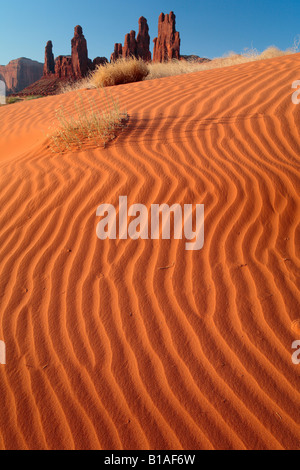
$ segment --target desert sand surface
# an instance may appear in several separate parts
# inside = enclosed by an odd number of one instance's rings
[[[60,104],[71,111],[77,92],[1,107],[0,160],[0,339],[6,343],[7,364],[0,367],[0,449],[300,449],[300,366],[292,364],[292,342],[300,338],[299,320],[300,174],[300,107],[292,104],[292,83],[300,77],[300,54],[191,74],[119,86],[110,90],[130,115],[128,127],[105,148],[88,148],[62,155],[50,153],[46,136]],[[96,235],[98,204],[111,203],[117,207],[119,195],[127,195],[130,204],[179,203],[205,204],[205,243],[202,251],[186,252],[184,240],[99,240]],[[100,99],[97,90],[84,90],[82,96]]]

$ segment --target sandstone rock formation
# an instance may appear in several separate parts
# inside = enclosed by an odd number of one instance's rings
[[[176,32],[176,18],[174,12],[169,12],[171,13],[166,15],[162,13],[159,17],[158,32],[158,37],[154,39],[154,43],[153,62],[165,62],[172,59],[180,59],[180,37],[179,32]]]
[[[7,93],[9,94],[13,93],[17,93],[26,87],[35,82],[41,78],[43,74],[43,64],[26,58],[18,58],[20,59],[13,60],[6,66],[0,66],[0,80],[2,80],[6,83]]]
[[[93,70],[98,66],[107,64],[108,62],[107,58],[105,57],[96,57],[93,61],[92,66]]]
[[[149,29],[148,24],[146,18],[140,16],[139,21],[139,32],[137,36],[137,57],[139,57],[145,61],[151,61],[150,42]]]
[[[115,61],[121,57],[126,58],[133,57],[140,58],[145,61],[151,61],[151,53],[149,48],[150,44],[149,28],[146,20],[143,16],[139,20],[139,33],[136,39],[136,34],[133,30],[129,33],[125,35],[124,45],[122,48],[122,44],[118,43],[115,44],[114,52],[111,56],[111,62]]]
[[[0,80],[6,81],[7,92],[15,94],[21,92],[19,96],[25,96],[37,94],[42,95],[49,95],[58,93],[62,84],[71,81],[78,80],[86,76],[88,72],[95,69],[98,65],[102,65],[109,62],[105,57],[96,57],[93,61],[88,58],[87,43],[82,31],[82,27],[78,25],[75,27],[73,39],[71,41],[71,55],[66,56],[60,55],[54,60],[52,41],[48,41],[45,50],[45,63],[43,64],[26,59],[20,59],[11,62],[6,66],[0,66]],[[119,51],[122,56],[122,44]]]
[[[55,76],[58,78],[69,78],[73,77],[73,73],[72,58],[71,56],[58,56],[55,61]]]
[[[125,38],[122,55],[124,57],[122,58],[137,57],[137,42],[135,37],[136,33],[132,30],[130,33],[125,35]]]
[[[181,55],[180,58],[180,60],[184,60],[191,63],[201,63],[210,62],[211,60],[212,59],[204,58],[199,57],[201,56],[193,55]]]
[[[47,43],[45,51],[45,61],[43,77],[56,78],[62,79],[77,80],[84,78],[90,70],[94,70],[97,65],[102,65],[108,62],[105,57],[98,57],[91,61],[88,57],[87,42],[83,34],[82,27],[78,25],[74,30],[74,36],[71,41],[71,56],[58,56],[54,62],[53,47],[51,40]]]
[[[73,72],[75,79],[80,79],[86,76],[89,68],[88,65],[88,58],[87,43],[85,38],[83,34],[82,27],[78,25],[75,28],[74,32],[74,36],[71,42],[72,50],[72,62]]]
[[[70,79],[59,78],[54,74],[42,78],[34,83],[30,85],[17,94],[17,95],[21,97],[32,96],[42,95],[43,96],[55,95],[61,92],[61,88],[64,83],[68,83]]]
[[[114,52],[111,54],[110,61],[113,62],[121,58],[122,58],[123,48],[121,43],[116,43],[114,47]]]
[[[46,76],[53,74],[55,71],[55,65],[53,51],[53,45],[51,41],[48,41],[45,50],[45,59],[43,75]]]

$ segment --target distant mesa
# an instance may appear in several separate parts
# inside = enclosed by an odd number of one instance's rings
[[[3,80],[6,84],[7,94],[17,93],[22,90],[29,85],[38,80],[42,77],[43,73],[43,64],[36,61],[31,60],[27,58],[20,58],[15,60],[10,61],[8,65],[4,66],[0,64],[0,80]]]
[[[132,57],[139,58],[147,62],[151,61],[150,42],[149,29],[147,21],[145,17],[139,17],[139,32],[136,38],[136,32],[133,30],[129,33],[125,35],[124,47],[121,43],[116,43],[114,47],[114,51],[111,55],[110,61],[113,62],[121,58],[128,58]]]
[[[180,60],[184,60],[189,62],[198,63],[202,64],[201,63],[209,62],[212,60],[207,58],[202,58],[197,55],[181,55],[180,58]]]
[[[174,13],[170,12],[171,13],[166,15],[163,13],[159,16],[158,29],[158,37],[154,39],[153,62],[166,62],[173,59],[180,60],[180,34],[176,30],[176,17]]]

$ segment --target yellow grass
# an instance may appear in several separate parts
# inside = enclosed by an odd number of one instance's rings
[[[149,71],[147,64],[140,59],[131,58],[129,59],[120,59],[114,62],[107,64],[99,66],[91,76],[91,85],[97,88],[101,87],[105,87],[141,81],[148,75]]]
[[[226,67],[245,63],[255,61],[263,60],[291,54],[298,52],[296,48],[289,49],[286,51],[282,51],[272,45],[260,54],[256,49],[247,49],[241,54],[237,54],[233,52],[230,53],[226,56],[220,58],[216,58],[210,61],[201,64],[193,61],[178,60],[174,60],[164,63],[154,63],[148,64],[149,74],[146,78],[148,80],[170,76],[191,73],[200,71]]]
[[[101,110],[94,99],[87,98],[87,103],[79,93],[78,96],[74,103],[74,111],[69,113],[62,107],[57,110],[56,115],[57,121],[51,131],[50,140],[50,147],[53,152],[58,153],[79,149],[88,144],[96,147],[101,146],[105,147],[106,143],[114,139],[119,131],[124,128],[128,120],[127,112],[121,112],[118,102],[111,97],[109,98],[106,93],[104,100],[101,94]]]

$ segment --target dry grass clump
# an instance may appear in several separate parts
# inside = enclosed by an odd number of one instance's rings
[[[96,147],[103,146],[105,147],[106,143],[114,139],[119,131],[125,127],[128,121],[128,116],[126,111],[121,112],[118,101],[114,100],[111,95],[110,99],[106,93],[103,97],[99,91],[101,98],[101,110],[94,99],[88,97],[84,100],[82,95],[78,93],[78,97],[74,102],[74,111],[68,114],[63,107],[59,108],[56,112],[57,121],[54,127],[51,131],[50,140],[50,147],[53,152],[57,153],[80,149],[85,145],[91,145]]]
[[[142,60],[133,57],[129,59],[118,59],[117,61],[103,65],[98,66],[94,73],[91,76],[91,85],[97,88],[117,85],[141,81],[145,79],[149,73],[148,65]]]
[[[194,61],[176,60],[164,63],[154,63],[148,64],[150,74],[145,78],[148,80],[190,73],[207,70],[226,67],[256,61],[274,58],[286,55],[293,54],[298,52],[298,43],[293,48],[283,51],[280,50],[274,46],[269,47],[264,52],[260,53],[254,48],[244,50],[242,54],[231,52],[225,56],[220,58],[216,58],[208,62],[198,63]]]

